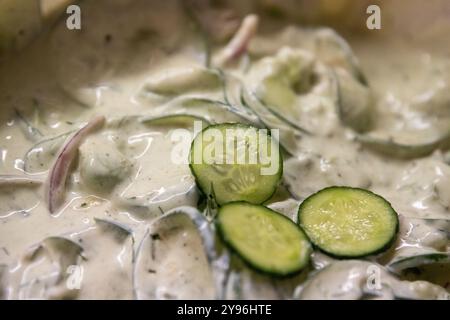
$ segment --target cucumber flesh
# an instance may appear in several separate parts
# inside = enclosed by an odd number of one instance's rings
[[[307,266],[311,252],[311,246],[304,232],[291,220],[285,216],[261,205],[255,205],[244,202],[233,202],[220,207],[216,222],[219,234],[225,243],[242,258],[242,260],[255,270],[275,276],[289,276],[297,273]]]
[[[259,204],[270,198],[275,191],[282,176],[282,157],[276,141],[269,135],[261,129],[246,125],[234,123],[227,123],[209,126],[199,133],[191,145],[190,158],[190,167],[199,187],[205,195],[214,195],[216,202],[220,205],[234,201],[245,201],[255,204]],[[261,153],[267,153],[266,161],[261,161]],[[216,146],[223,146],[217,149]]]
[[[381,252],[388,248],[394,242],[398,229],[399,223],[397,214],[388,202],[380,196],[363,189],[344,187],[328,187],[307,198],[299,207],[298,220],[300,225],[314,244],[325,253],[338,258],[351,258],[367,256]]]

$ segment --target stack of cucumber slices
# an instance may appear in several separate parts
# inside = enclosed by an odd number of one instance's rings
[[[215,220],[218,233],[223,242],[248,265],[257,271],[280,277],[293,275],[298,273],[308,266],[313,246],[326,254],[339,259],[363,257],[379,253],[390,247],[395,240],[399,225],[398,217],[390,203],[380,196],[363,189],[336,186],[323,189],[305,199],[299,207],[297,224],[286,216],[262,205],[276,190],[282,177],[282,156],[274,138],[266,131],[247,125],[235,123],[224,123],[206,127],[192,142],[190,154],[190,167],[199,188],[206,196],[214,198],[219,207]],[[259,157],[265,152],[266,157]]]

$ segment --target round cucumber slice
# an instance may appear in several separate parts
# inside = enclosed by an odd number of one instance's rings
[[[222,205],[228,202],[237,201],[245,201],[255,204],[259,204],[270,198],[275,191],[282,176],[282,156],[276,140],[271,137],[266,129],[261,129],[247,125],[236,123],[225,123],[209,126],[196,136],[192,143],[190,153],[190,168],[196,179],[197,184],[204,194],[214,196],[217,204]]]
[[[300,205],[298,215],[298,222],[315,246],[324,252],[337,258],[355,258],[375,254],[383,251],[389,247],[395,239],[398,229],[399,223],[397,214],[389,203],[384,198],[369,191],[362,189],[347,187],[328,187],[310,196]]]
[[[292,220],[277,212],[260,205],[255,205],[244,202],[234,202],[225,205],[220,208],[217,216],[216,223],[219,234],[224,242],[246,262],[249,266],[258,271],[276,276],[286,276],[293,275],[301,271],[308,263],[312,248],[305,234]]]

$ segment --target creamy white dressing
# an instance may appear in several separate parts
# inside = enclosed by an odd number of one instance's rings
[[[17,56],[0,65],[0,217],[0,299],[46,299],[71,298],[82,299],[273,298],[338,299],[381,298],[448,299],[450,275],[447,265],[420,258],[407,265],[423,272],[409,280],[426,279],[436,282],[401,282],[403,265],[394,264],[402,259],[430,254],[449,255],[450,168],[447,155],[437,147],[425,156],[411,159],[382,154],[357,141],[362,129],[368,129],[368,135],[406,144],[429,143],[450,132],[450,51],[443,45],[424,53],[404,42],[381,43],[352,39],[370,85],[366,87],[359,80],[359,66],[343,39],[329,29],[306,30],[298,26],[283,27],[274,32],[258,34],[250,41],[248,51],[236,61],[223,62],[233,56],[227,50],[239,44],[239,39],[226,48],[224,41],[238,29],[239,19],[215,19],[225,12],[216,8],[205,9],[200,27],[223,25],[222,31],[229,33],[211,40],[213,59],[208,58],[204,35],[178,1],[92,1],[82,3],[83,31],[68,31],[62,21]],[[313,254],[311,267],[292,279],[275,279],[255,273],[221,247],[212,255],[211,241],[187,215],[165,216],[170,210],[182,206],[196,207],[200,196],[187,164],[175,164],[170,160],[175,143],[170,135],[180,125],[146,122],[139,119],[186,113],[202,117],[210,123],[262,121],[270,127],[281,129],[281,144],[291,155],[285,157],[283,185],[267,204],[295,221],[301,199],[327,186],[344,185],[369,189],[386,198],[400,215],[400,231],[396,243],[386,252],[369,260],[339,262],[318,252]],[[103,115],[108,119],[103,128],[91,134],[82,142],[66,183],[64,203],[52,216],[45,201],[45,180],[58,152],[68,138],[96,115]],[[281,115],[312,134],[305,134],[261,107],[256,116],[241,106],[236,84],[240,83]],[[382,268],[383,291],[369,293],[364,286],[370,264]],[[80,289],[69,289],[66,284],[73,280],[67,271],[70,266],[82,266],[83,274]],[[348,110],[338,110],[337,90],[342,89],[347,88],[345,100]],[[199,104],[195,99],[229,102],[239,109],[231,111],[218,103]],[[221,63],[223,74],[206,66],[208,60]],[[259,18],[260,27],[271,23],[268,18]],[[14,181],[6,181],[3,175],[21,176]],[[380,58],[388,47],[393,56]],[[253,30],[241,31],[242,36],[253,35]],[[187,122],[181,127],[192,130],[192,123]]]

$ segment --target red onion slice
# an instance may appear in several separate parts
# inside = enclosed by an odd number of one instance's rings
[[[106,117],[101,116],[97,116],[88,123],[69,138],[59,153],[55,162],[50,171],[47,182],[47,202],[50,213],[53,213],[60,207],[64,200],[66,181],[70,167],[77,154],[78,148],[88,135],[103,126]]]
[[[217,58],[215,62],[216,65],[221,66],[225,65],[231,61],[236,59],[246,52],[249,43],[257,31],[259,20],[257,15],[251,14],[245,17],[242,22],[241,25],[236,33],[230,41]]]

